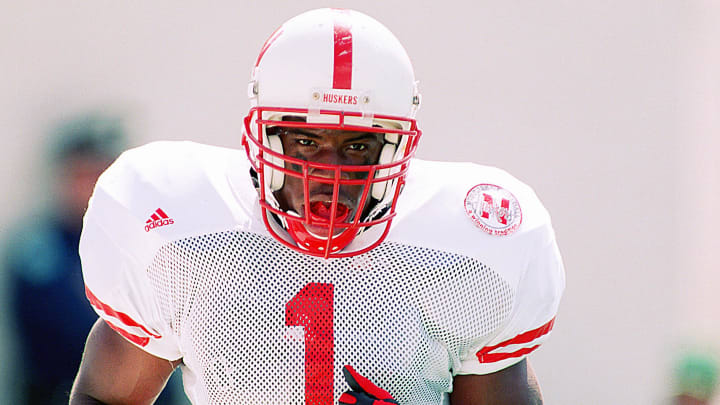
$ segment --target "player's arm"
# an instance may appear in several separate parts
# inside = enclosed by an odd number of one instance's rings
[[[491,374],[481,375],[458,375],[453,378],[453,391],[450,396],[452,405],[540,405],[544,402],[534,373],[527,360],[524,359],[514,365]]]
[[[70,405],[93,404],[152,404],[164,387],[168,379],[181,360],[171,362],[154,356],[138,348],[110,328],[105,321],[99,318],[89,334],[79,372],[73,386],[70,398]]]

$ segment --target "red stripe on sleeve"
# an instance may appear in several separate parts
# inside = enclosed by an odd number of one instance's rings
[[[149,342],[149,337],[141,337],[130,333],[116,326],[109,322],[105,321],[108,326],[127,339],[132,342],[144,348]]]
[[[350,27],[342,18],[338,18],[334,24],[334,61],[333,84],[333,89],[351,89],[352,81],[352,35]]]
[[[491,363],[503,360],[510,358],[514,358],[523,356],[528,354],[537,349],[539,345],[532,346],[534,347],[520,349],[514,352],[506,353],[489,353],[481,354],[479,351],[477,355],[481,363]]]
[[[115,318],[127,326],[139,328],[149,335],[155,338],[162,338],[162,336],[151,332],[142,325],[132,319],[131,317],[124,313],[116,311],[108,305],[102,302],[91,292],[87,286],[85,286],[86,295],[91,304],[92,305],[106,314]],[[139,336],[135,338],[142,339]]]
[[[529,348],[522,348],[516,351],[507,353],[489,353],[497,349],[512,345],[528,343],[548,333],[552,330],[555,321],[555,317],[548,322],[540,327],[530,331],[522,333],[511,339],[505,341],[493,346],[486,346],[476,353],[480,363],[490,363],[511,358],[523,356],[537,349],[540,345],[536,345]]]

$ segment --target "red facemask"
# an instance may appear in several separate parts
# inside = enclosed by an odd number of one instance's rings
[[[380,244],[387,234],[395,212],[397,200],[405,180],[410,158],[414,155],[421,132],[417,128],[414,120],[387,116],[374,116],[375,126],[349,125],[347,117],[354,117],[354,113],[323,111],[324,121],[329,121],[326,117],[335,117],[336,123],[311,124],[304,121],[284,121],[283,116],[307,116],[307,110],[254,107],[245,119],[245,130],[243,141],[248,157],[256,174],[263,219],[270,234],[284,245],[306,254],[327,258],[348,257],[366,252]],[[275,126],[370,132],[385,134],[378,161],[373,164],[357,166],[311,162],[284,155],[281,142],[268,134],[267,128]],[[295,212],[280,206],[274,193],[281,189],[288,176],[302,181],[304,212]],[[340,201],[341,189],[350,187],[362,187],[357,207],[348,207]],[[311,200],[311,186],[320,184],[332,195],[332,200],[320,202]],[[374,226],[383,227],[380,232],[372,232],[373,237],[363,241],[359,246],[344,250],[361,233]],[[285,230],[290,238],[280,235],[278,228],[271,225],[271,221]],[[391,126],[409,129],[392,128],[388,123],[398,123]],[[381,127],[376,123],[383,123],[388,127]],[[353,177],[347,173],[357,173]]]

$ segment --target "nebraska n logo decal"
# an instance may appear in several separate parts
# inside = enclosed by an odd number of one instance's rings
[[[501,187],[491,184],[478,184],[472,188],[468,193],[465,200],[465,210],[467,214],[475,224],[477,226],[489,234],[499,236],[510,235],[519,227],[522,221],[522,212],[518,201],[512,193]]]

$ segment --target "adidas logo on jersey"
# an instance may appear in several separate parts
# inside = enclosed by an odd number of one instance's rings
[[[162,209],[159,208],[154,211],[146,222],[145,231],[148,232],[153,229],[164,226],[174,224],[174,220],[167,215]]]

